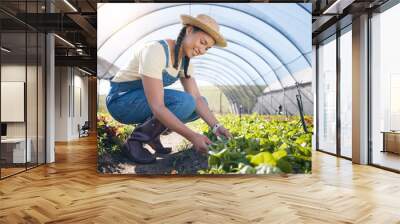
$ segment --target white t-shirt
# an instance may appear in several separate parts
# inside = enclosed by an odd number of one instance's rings
[[[163,40],[168,46],[169,58],[169,65],[166,64],[166,56],[164,48],[162,44],[158,41],[154,41],[147,43],[142,46],[137,48],[134,52],[133,57],[125,68],[121,70],[116,74],[112,80],[114,82],[124,82],[129,81],[140,80],[143,75],[150,77],[155,78],[162,80],[162,73],[164,69],[171,75],[175,77],[184,77],[183,68],[179,70],[173,68],[171,61],[171,52],[167,41]],[[188,71],[188,75],[193,76],[193,69],[191,63],[189,63]],[[181,61],[178,67],[180,69],[182,61]]]

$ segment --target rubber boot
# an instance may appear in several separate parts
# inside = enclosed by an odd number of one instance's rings
[[[156,157],[150,152],[145,148],[144,148],[142,143],[139,141],[135,140],[130,137],[126,141],[123,146],[122,151],[129,159],[135,162],[143,164],[147,164],[152,163],[156,161]]]
[[[153,117],[141,125],[138,129],[140,132],[136,134],[136,139],[141,139],[143,143],[146,143],[154,149],[157,153],[164,154],[168,154],[172,151],[172,147],[164,147],[161,142],[160,139],[160,135],[168,129],[159,121],[155,118]]]
[[[151,141],[146,144],[150,145],[157,153],[163,154],[167,154],[171,153],[172,149],[171,147],[164,147],[161,142],[160,140],[160,136],[157,137]]]
[[[147,128],[148,124],[146,121],[145,123],[138,125],[133,131],[125,142],[122,150],[125,155],[131,160],[135,162],[145,164],[152,163],[156,161],[156,157],[149,151],[145,148],[144,149],[143,144],[144,142],[148,142],[152,135],[151,131],[148,127]]]

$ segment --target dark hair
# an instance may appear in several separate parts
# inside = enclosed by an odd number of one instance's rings
[[[174,63],[173,67],[176,69],[178,69],[178,59],[179,53],[182,43],[183,40],[186,34],[186,32],[187,26],[183,26],[177,38],[174,51]],[[187,73],[188,68],[189,66],[190,58],[186,56],[183,59],[184,72],[185,78],[190,78],[190,77]],[[200,28],[193,26],[193,32],[203,31]]]

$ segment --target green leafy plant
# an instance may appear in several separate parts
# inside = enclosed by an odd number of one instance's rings
[[[299,117],[268,116],[253,114],[240,117],[235,115],[225,115],[218,118],[223,125],[228,128],[234,137],[231,139],[218,138],[211,132],[206,124],[201,121],[196,122],[191,126],[202,132],[213,141],[209,148],[209,153],[208,163],[209,169],[200,171],[199,173],[216,174],[232,173],[247,174],[297,173],[311,173],[311,141],[312,133],[304,133],[299,121]],[[312,117],[306,117],[306,123],[311,131],[312,129]]]
[[[208,157],[208,169],[200,170],[199,173],[206,174],[264,174],[287,173],[311,173],[311,145],[312,133],[304,133],[303,129],[299,122],[299,117],[269,116],[255,114],[238,116],[236,115],[230,115],[218,116],[218,120],[227,128],[228,128],[234,137],[230,139],[226,139],[222,137],[216,137],[205,122],[199,120],[190,124],[191,127],[209,137],[214,142],[209,146]],[[111,154],[119,152],[124,141],[132,131],[135,126],[121,124],[116,121],[107,113],[98,113],[97,120],[98,136],[97,134],[98,153],[100,156],[107,153]],[[312,130],[312,117],[306,117],[305,120],[309,130]],[[183,150],[187,149],[189,146],[185,143]]]

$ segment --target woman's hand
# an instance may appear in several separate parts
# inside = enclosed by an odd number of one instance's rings
[[[211,144],[212,144],[212,142],[209,138],[204,135],[198,133],[194,133],[193,137],[190,139],[189,139],[192,143],[194,147],[198,152],[207,153],[208,151],[208,145]]]
[[[229,130],[222,126],[218,127],[218,128],[215,133],[216,136],[224,136],[226,138],[232,138],[232,134],[229,131]]]

